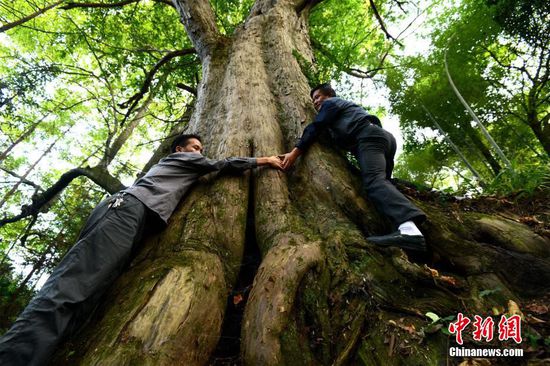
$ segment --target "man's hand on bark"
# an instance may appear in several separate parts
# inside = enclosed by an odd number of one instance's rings
[[[296,160],[301,154],[300,150],[298,148],[294,148],[291,152],[278,156],[282,159],[282,168],[285,170],[289,170],[293,165]]]
[[[263,157],[257,158],[257,163],[259,166],[268,165],[273,168],[281,170],[283,170],[282,160],[277,156],[270,156],[268,157]]]

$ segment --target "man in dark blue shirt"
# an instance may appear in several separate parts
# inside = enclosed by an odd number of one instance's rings
[[[392,134],[382,128],[379,120],[374,116],[370,115],[361,107],[353,103],[337,97],[334,90],[327,84],[322,84],[311,90],[311,95],[315,108],[318,112],[313,122],[306,127],[301,138],[292,151],[283,155],[283,169],[288,169],[293,165],[298,156],[304,153],[316,139],[320,131],[327,130],[338,146],[353,152],[360,166],[363,184],[369,199],[381,213],[390,219],[398,229],[389,235],[367,237],[368,241],[381,246],[396,246],[411,250],[426,251],[425,239],[416,224],[425,220],[425,214],[408,200],[390,181],[394,165],[394,158],[396,150],[396,141]]]
[[[203,175],[214,172],[238,172],[264,165],[279,169],[283,168],[277,156],[252,158],[229,158],[221,160],[211,160],[202,155],[203,146],[198,135],[179,135],[172,144],[172,153],[161,160],[131,186],[100,203],[92,212],[85,225],[76,244],[66,254],[38,293],[31,301],[12,326],[0,339],[0,366],[45,366],[52,353],[63,338],[78,328],[87,315],[98,302],[101,296],[122,271],[129,259],[133,248],[141,239],[145,227],[167,222],[178,204],[194,183]]]

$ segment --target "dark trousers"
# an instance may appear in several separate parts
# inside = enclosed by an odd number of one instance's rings
[[[25,365],[33,365],[40,366],[47,365],[49,359],[63,337],[76,330],[94,308],[105,291],[121,272],[128,261],[132,248],[141,238],[148,210],[138,199],[126,193],[120,203],[113,205],[114,198],[104,200],[94,209],[83,229],[77,242],[64,257],[38,293],[20,315],[11,328],[0,340],[0,365],[6,366]]]
[[[353,152],[360,166],[363,186],[369,200],[374,204],[378,211],[390,219],[396,227],[402,223],[410,220],[420,223],[426,219],[426,214],[409,201],[390,181],[394,166],[394,158],[396,151],[396,142],[394,136],[390,133],[375,125],[368,125],[368,130],[367,137],[360,139],[357,146]]]

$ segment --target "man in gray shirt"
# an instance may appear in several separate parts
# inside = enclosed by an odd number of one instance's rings
[[[25,365],[45,365],[62,338],[76,330],[90,310],[94,307],[111,283],[118,277],[129,260],[132,249],[141,239],[146,225],[156,221],[166,223],[180,201],[199,177],[212,172],[239,172],[259,166],[266,165],[282,170],[282,163],[277,156],[253,158],[229,158],[221,160],[211,160],[202,155],[203,148],[199,135],[179,135],[172,145],[172,153],[151,168],[146,175],[139,179],[130,187],[103,201],[94,209],[84,227],[77,242],[67,253],[38,293],[20,315],[12,327],[0,340],[0,365],[6,366]]]

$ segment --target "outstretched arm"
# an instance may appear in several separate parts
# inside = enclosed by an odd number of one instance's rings
[[[338,116],[340,109],[334,100],[328,99],[323,104],[319,112],[312,123],[306,127],[300,139],[292,151],[280,156],[283,160],[283,169],[288,170],[294,163],[297,158],[307,150],[312,143],[316,140],[318,135],[321,130],[327,128],[330,123]]]
[[[292,167],[296,159],[302,154],[302,150],[297,147],[294,147],[293,150],[288,153],[285,154],[280,156],[281,160],[282,158],[282,167],[284,170],[288,170],[291,166]]]
[[[221,174],[230,173],[236,173],[259,166],[270,166],[270,167],[282,170],[282,160],[276,156],[268,156],[270,157],[247,158],[236,158],[234,157],[216,161],[208,158],[203,158],[203,162],[206,173],[213,171],[217,171]]]
[[[273,168],[281,170],[283,169],[283,162],[279,157],[275,156],[272,156],[268,157],[258,157],[256,161],[258,166],[263,166],[268,165]]]

